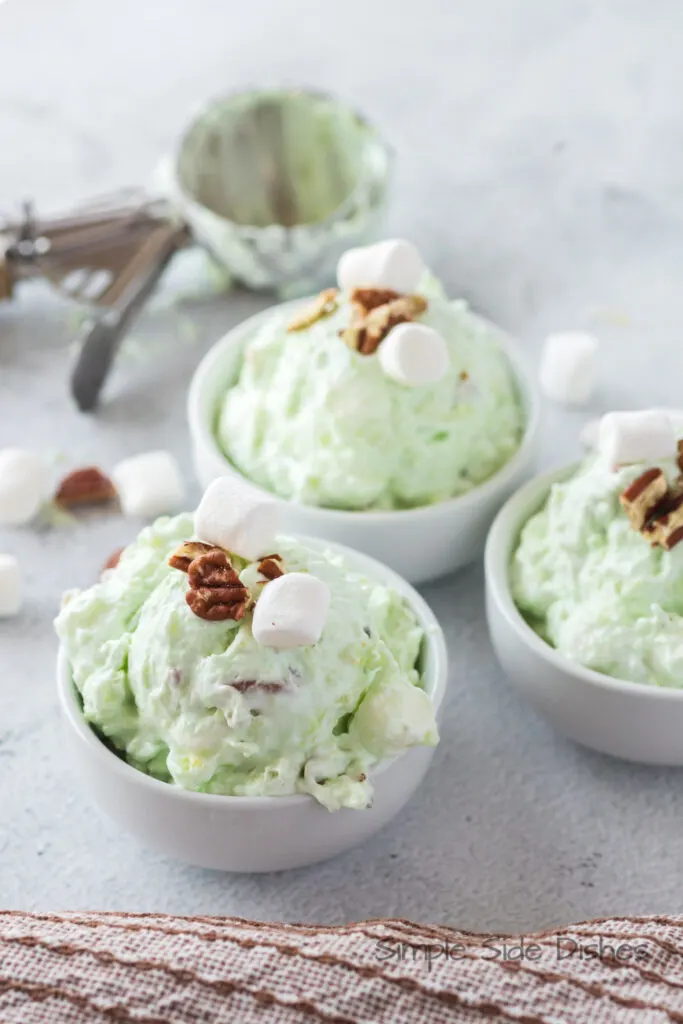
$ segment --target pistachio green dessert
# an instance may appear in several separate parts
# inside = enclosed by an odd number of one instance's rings
[[[332,602],[319,642],[285,651],[257,643],[252,633],[252,607],[269,584],[260,576],[258,563],[232,557],[250,607],[240,620],[209,621],[194,613],[187,601],[188,574],[168,565],[169,556],[194,534],[192,516],[159,519],[125,550],[118,565],[89,590],[68,592],[55,626],[66,651],[86,718],[136,769],[189,790],[241,796],[275,796],[307,792],[329,809],[367,807],[373,790],[368,772],[379,762],[418,744],[434,746],[439,740],[432,702],[422,686],[419,657],[424,633],[413,611],[395,591],[350,571],[341,557],[280,536],[275,543],[284,572],[312,573],[329,587]]]
[[[510,567],[513,598],[530,625],[563,655],[584,666],[627,681],[677,688],[683,687],[683,544],[677,543],[669,549],[655,542],[651,525],[635,530],[623,500],[630,486],[649,470],[661,469],[670,488],[677,489],[681,471],[674,457],[649,464],[633,464],[614,469],[594,454],[569,479],[553,484],[545,506],[525,524]]]
[[[439,284],[425,274],[417,294],[427,298],[428,306],[417,321],[439,333],[447,343],[449,370],[434,384],[410,388],[384,374],[376,352],[361,355],[340,337],[358,315],[348,291],[337,294],[332,312],[303,329],[291,330],[292,309],[275,308],[246,341],[237,379],[224,395],[216,414],[215,434],[223,452],[243,475],[268,491],[303,504],[347,510],[402,509],[432,504],[467,492],[488,479],[506,463],[519,447],[525,426],[524,412],[511,367],[493,331],[470,313],[465,302],[448,302]]]

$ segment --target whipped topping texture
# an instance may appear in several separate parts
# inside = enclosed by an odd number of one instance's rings
[[[524,427],[524,415],[518,391],[509,363],[492,331],[471,315],[465,303],[446,301],[440,288],[431,283],[419,291],[428,298],[428,309],[416,320],[443,337],[448,351],[448,366],[438,381],[423,387],[407,387],[387,377],[376,354],[363,354],[346,345],[339,334],[352,324],[353,312],[348,294],[340,293],[336,309],[304,330],[287,330],[293,312],[277,307],[246,342],[238,378],[222,399],[217,414],[217,439],[224,453],[247,478],[279,496],[307,504],[343,509],[399,509],[429,504],[466,493],[489,478],[508,461],[520,445]]]
[[[414,612],[395,591],[350,571],[341,557],[281,536],[275,542],[279,558],[244,564],[239,577],[258,607],[262,595],[294,573],[311,574],[329,590],[330,601],[319,640],[314,645],[281,650],[258,643],[252,631],[253,612],[237,620],[208,621],[194,614],[186,602],[187,576],[167,561],[193,533],[191,515],[160,519],[125,550],[117,566],[90,590],[69,592],[55,626],[66,651],[85,716],[135,768],[186,789],[216,794],[266,796],[308,793],[329,809],[366,807],[372,797],[371,769],[380,761],[418,744],[436,745],[438,737],[433,705],[423,688],[418,664],[423,634]],[[286,573],[267,583],[262,569],[275,576],[280,565]]]
[[[668,550],[651,542],[633,523],[620,498],[647,469],[661,468],[668,485],[673,488],[681,473],[676,459],[665,459],[653,464],[637,463],[613,470],[601,457],[591,455],[573,476],[552,486],[546,505],[525,524],[511,564],[511,584],[514,599],[529,623],[544,639],[573,661],[623,680],[677,688],[683,687],[683,543]]]

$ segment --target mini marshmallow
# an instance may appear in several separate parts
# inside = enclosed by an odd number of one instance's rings
[[[389,288],[401,293],[412,293],[417,288],[424,270],[424,264],[418,251],[411,243],[398,239],[393,239],[363,247],[349,249],[340,258],[337,269],[337,278],[340,289],[344,291],[350,291],[357,287],[374,287]]]
[[[0,451],[0,524],[13,526],[27,523],[34,518],[40,507],[44,492],[45,472],[41,459],[31,452],[16,448],[9,448]]]
[[[581,429],[579,436],[581,442],[584,447],[590,450],[597,450],[600,430],[601,420],[600,418],[588,420]],[[672,424],[674,432],[677,438],[683,437],[683,410],[666,408],[666,409],[657,410],[668,416]]]
[[[671,420],[667,414],[660,410],[644,410],[632,412],[610,412],[601,419],[598,437],[598,449],[601,456],[611,467],[640,462],[656,462],[663,459],[677,457],[677,441]]]
[[[292,572],[284,575],[266,584],[256,604],[253,615],[252,632],[255,639],[260,645],[280,649],[310,646],[318,643],[326,622],[330,603],[330,590],[326,583],[308,573]]]
[[[448,370],[450,363],[448,348],[445,340],[437,331],[422,324],[410,322],[397,325],[391,330],[379,346],[378,357],[382,369],[387,376],[403,385],[417,387],[433,384],[442,379]]]
[[[672,423],[677,439],[683,437],[683,409],[667,408],[659,410],[667,415]]]
[[[20,571],[17,560],[8,554],[0,554],[0,618],[15,616],[19,611],[22,604]]]
[[[279,527],[279,516],[277,504],[247,484],[229,477],[218,477],[207,489],[195,514],[195,531],[199,540],[222,547],[244,558],[251,560],[268,553],[273,547],[273,542]]]
[[[412,746],[424,744],[434,746],[438,741],[438,733],[432,701],[424,690],[404,679],[389,677],[371,687],[357,709],[350,726],[350,733],[370,752],[382,756],[395,755]]]
[[[597,362],[598,342],[595,337],[585,332],[576,331],[551,334],[546,338],[541,358],[539,381],[542,390],[551,400],[570,405],[581,405],[589,400],[594,390],[597,376]]]
[[[153,517],[176,511],[182,507],[186,491],[184,481],[176,459],[169,451],[159,450],[139,454],[121,461],[114,467],[111,476],[117,490],[122,510],[125,515],[140,517]]]
[[[597,448],[601,421],[600,419],[591,419],[584,424],[580,431],[579,438],[583,446],[589,450]]]

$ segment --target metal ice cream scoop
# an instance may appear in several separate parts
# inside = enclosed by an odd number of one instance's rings
[[[25,204],[22,218],[15,223],[6,223],[0,233],[0,299],[11,299],[20,282],[41,277],[47,279],[64,296],[90,308],[93,315],[86,324],[79,355],[72,375],[72,391],[79,408],[85,411],[93,409],[128,325],[152,292],[165,268],[177,250],[187,244],[190,237],[187,228],[170,219],[167,204],[152,203],[143,196],[121,194],[80,208],[65,216],[38,219],[31,204]]]
[[[45,277],[65,296],[86,306],[93,313],[86,325],[72,379],[72,392],[80,409],[93,410],[127,328],[143,306],[175,252],[194,241],[203,246],[239,282],[250,288],[273,290],[283,297],[303,294],[330,281],[342,251],[374,238],[384,213],[392,160],[390,149],[362,116],[325,94],[300,89],[248,91],[210,103],[182,135],[175,154],[165,162],[160,184],[163,198],[155,200],[135,189],[97,200],[60,217],[38,218],[31,204],[24,204],[23,216],[0,227],[0,299],[10,299],[22,280]]]

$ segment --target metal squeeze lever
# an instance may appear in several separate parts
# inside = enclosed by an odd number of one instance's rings
[[[82,337],[80,350],[71,378],[72,395],[81,411],[91,411],[97,405],[100,393],[125,334],[131,322],[139,313],[174,255],[187,241],[187,230],[173,225],[159,228],[148,238],[129,267],[128,279],[120,293],[119,300],[96,319],[87,321]]]
[[[79,408],[86,411],[94,408],[126,329],[145,303],[175,252],[190,242],[187,228],[169,220],[167,204],[151,201],[138,193],[120,194],[83,206],[67,216],[37,220],[31,204],[25,203],[23,219],[17,223],[0,226],[0,300],[12,298],[17,284],[23,280],[45,278],[63,295],[102,312],[90,319],[72,375],[72,392]]]

